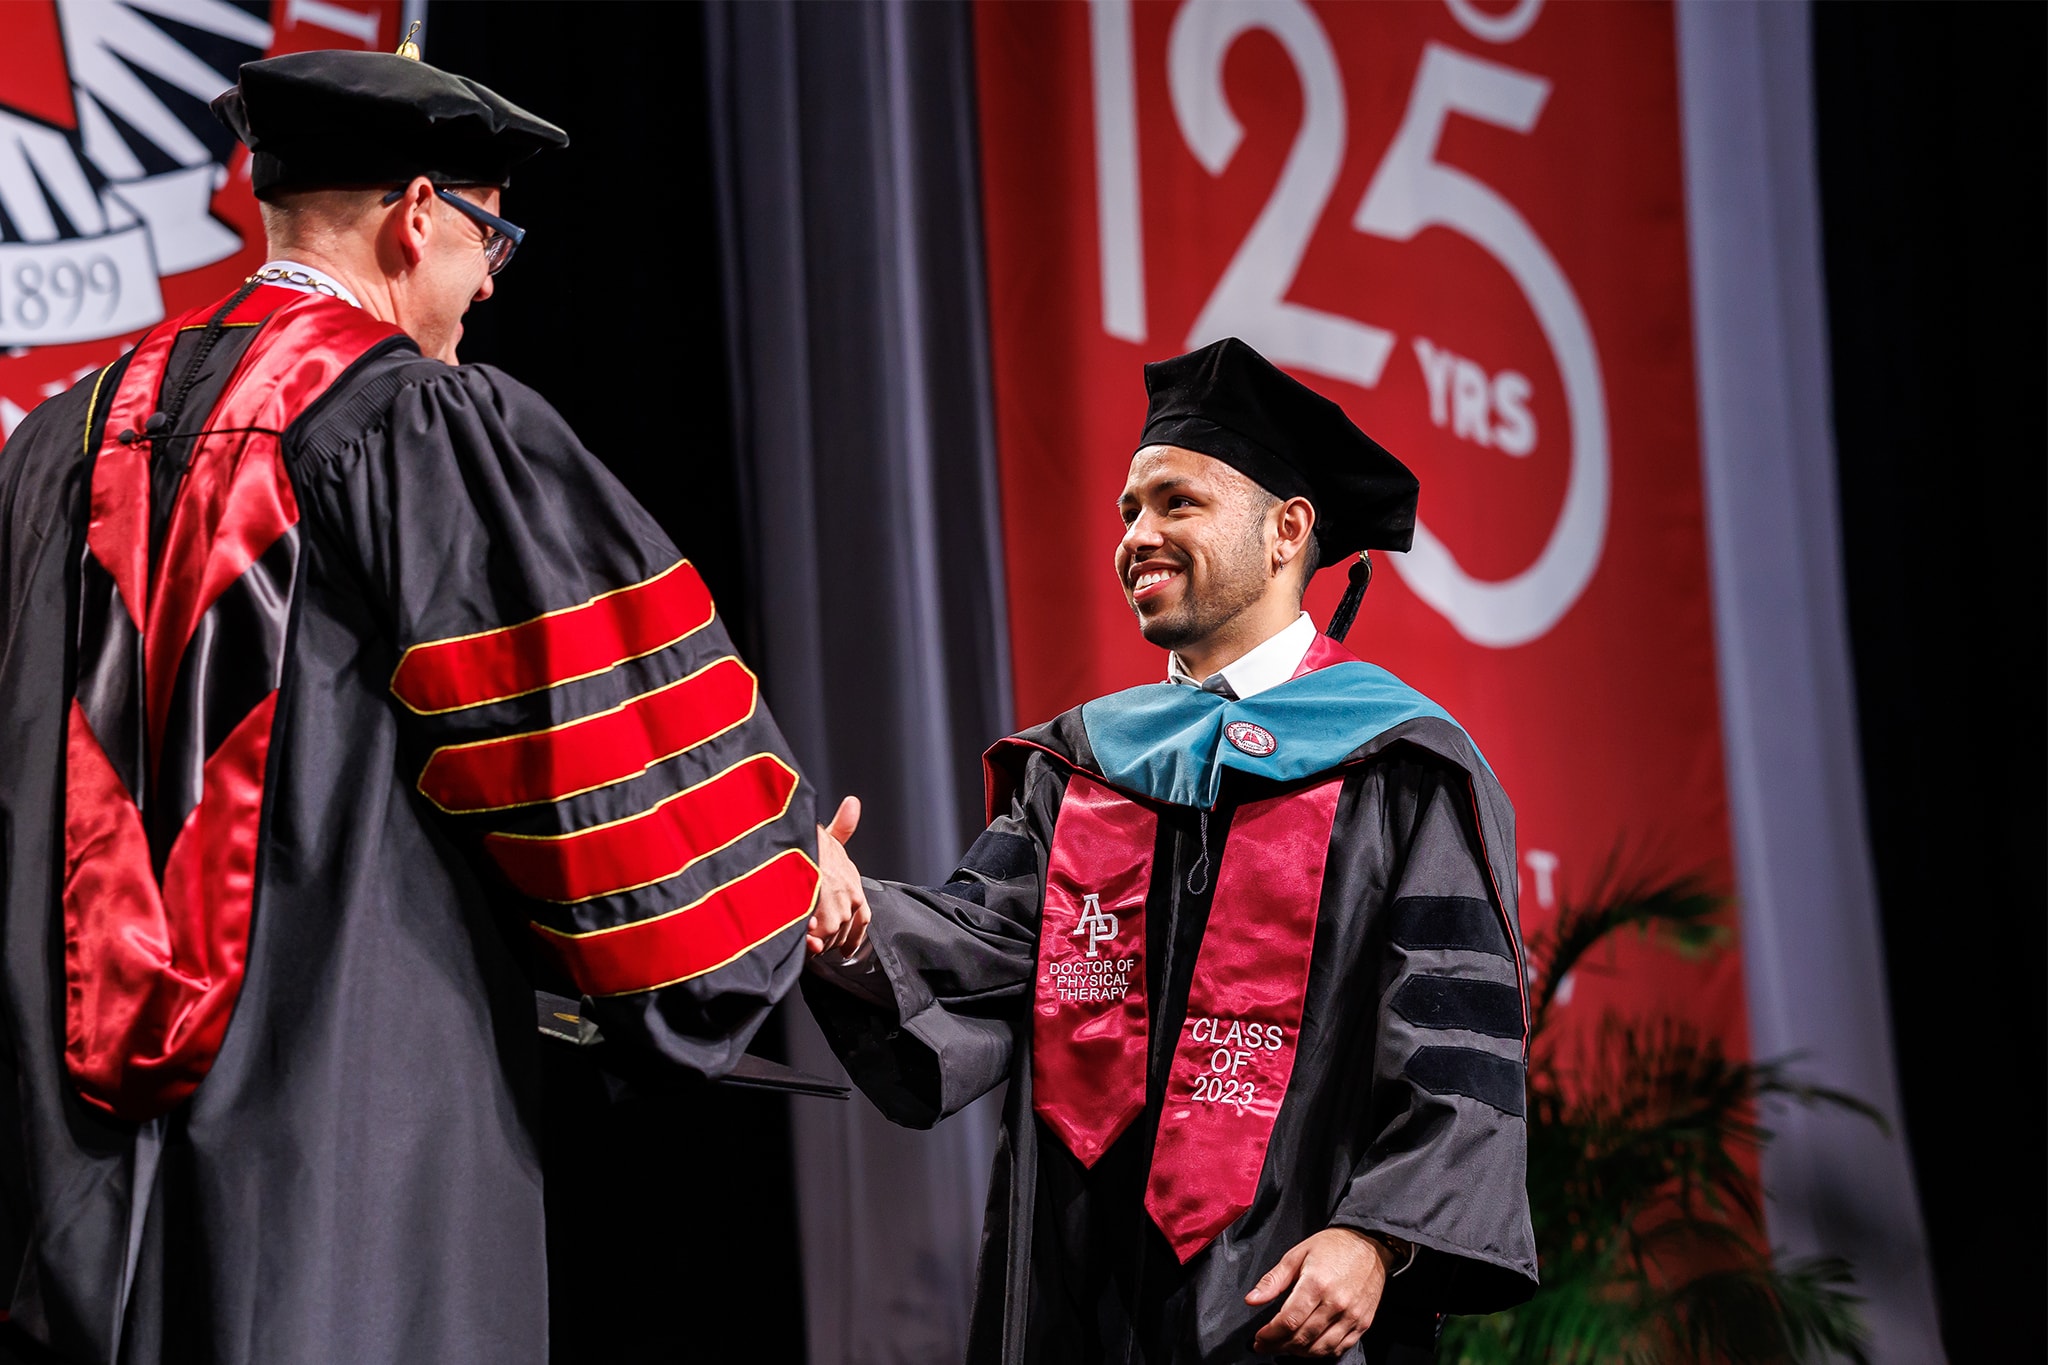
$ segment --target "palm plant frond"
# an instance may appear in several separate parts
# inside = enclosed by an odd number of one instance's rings
[[[1624,876],[1618,869],[1618,861],[1612,859],[1597,883],[1602,889],[1584,901],[1565,901],[1547,932],[1532,936],[1528,946],[1531,959],[1538,964],[1532,988],[1530,1033],[1532,1041],[1540,1033],[1566,977],[1580,966],[1592,949],[1626,928],[1645,932],[1686,957],[1715,950],[1727,941],[1728,931],[1721,919],[1727,899],[1711,891],[1704,876],[1692,875],[1666,880]]]
[[[1696,1275],[1663,1298],[1659,1326],[1680,1350],[1682,1359],[1726,1361],[1731,1365],[1772,1365],[1831,1353],[1867,1365],[1862,1326],[1854,1308],[1863,1301],[1851,1291],[1854,1277],[1847,1263],[1837,1258],[1815,1258],[1782,1265],[1748,1265]]]
[[[1611,860],[1598,895],[1563,906],[1549,930],[1531,937],[1532,982],[1527,1175],[1544,1285],[1530,1302],[1503,1314],[1450,1320],[1443,1335],[1443,1358],[1469,1365],[1534,1365],[1781,1365],[1838,1356],[1863,1365],[1865,1337],[1851,1267],[1839,1258],[1782,1259],[1765,1245],[1762,1197],[1755,1160],[1771,1137],[1765,1111],[1787,1105],[1839,1109],[1885,1125],[1877,1111],[1851,1095],[1800,1078],[1795,1057],[1742,1061],[1683,1022],[1628,1023],[1609,1017],[1574,1049],[1568,1067],[1555,1040],[1541,1033],[1566,977],[1613,935],[1632,929],[1687,957],[1718,950],[1726,942],[1725,901],[1700,877],[1654,878],[1618,875]]]

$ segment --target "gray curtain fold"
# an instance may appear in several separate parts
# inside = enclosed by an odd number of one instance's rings
[[[1766,1115],[1777,1135],[1762,1159],[1772,1243],[1794,1254],[1838,1253],[1853,1261],[1877,1365],[1937,1365],[1943,1358],[1920,1208],[1900,1121],[1877,905],[1865,829],[1840,558],[1814,151],[1807,5],[1688,3],[1678,10],[1702,440],[1731,820],[1740,879],[1743,945],[1752,1045],[1757,1056],[1799,1055],[1798,1074],[1865,1099],[1892,1121],[1889,1136],[1853,1114],[1795,1109]]]
[[[867,805],[851,851],[869,876],[942,881],[982,823],[978,753],[1010,726],[1009,666],[984,305],[970,17],[964,4],[820,5],[738,0],[706,7],[707,41],[742,498],[756,602],[752,652],[770,704],[820,794],[821,815],[850,791]],[[997,1112],[986,1103],[927,1134],[894,1129],[861,1100],[792,1107],[812,1365],[927,1365],[961,1356]],[[799,1004],[789,1006],[792,1061],[832,1075],[839,1069]]]

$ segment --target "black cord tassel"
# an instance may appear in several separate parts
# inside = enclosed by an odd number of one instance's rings
[[[1334,640],[1341,642],[1349,632],[1371,579],[1373,573],[1369,552],[1361,552],[1351,567],[1347,589],[1331,619],[1327,634]]]
[[[176,422],[206,360],[222,335],[227,319],[263,282],[252,275],[237,292],[221,305],[209,320],[173,389],[171,400],[149,416],[140,439],[149,440],[161,439]]]
[[[198,440],[203,436],[232,436],[241,432],[255,432],[260,436],[283,436],[283,429],[272,426],[210,426],[199,432],[172,432],[168,434],[152,429],[152,423],[162,427],[163,412],[155,411],[150,416],[150,422],[144,422],[140,435],[132,428],[114,437],[125,446],[133,446],[137,440]]]
[[[116,439],[123,444],[161,440],[176,440],[195,439],[220,434],[255,433],[282,436],[283,430],[258,426],[211,428],[167,434],[160,430],[165,414],[154,412],[141,435],[131,428],[120,432]]]

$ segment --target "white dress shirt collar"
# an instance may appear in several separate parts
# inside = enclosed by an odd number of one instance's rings
[[[264,280],[266,284],[308,293],[329,294],[359,309],[363,306],[359,299],[344,285],[325,272],[300,262],[285,258],[277,258],[265,262],[256,273],[259,277],[270,272],[276,272],[278,277]]]
[[[1290,680],[1296,673],[1319,632],[1307,612],[1301,612],[1293,622],[1206,680],[1199,682],[1186,672],[1176,654],[1169,653],[1168,682],[1223,692],[1242,700]]]

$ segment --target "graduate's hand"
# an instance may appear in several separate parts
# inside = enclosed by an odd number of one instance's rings
[[[1253,1349],[1266,1354],[1282,1354],[1316,1360],[1333,1360],[1351,1348],[1371,1325],[1387,1281],[1391,1252],[1377,1240],[1349,1228],[1337,1227],[1324,1230],[1295,1245],[1245,1296],[1247,1305],[1266,1305],[1294,1286],[1280,1310],[1253,1338]]]
[[[840,804],[829,826],[819,826],[819,866],[821,881],[817,906],[807,926],[806,945],[813,957],[831,948],[849,957],[858,950],[864,940],[871,916],[858,869],[843,847],[856,831],[861,811],[859,798],[847,795]]]

